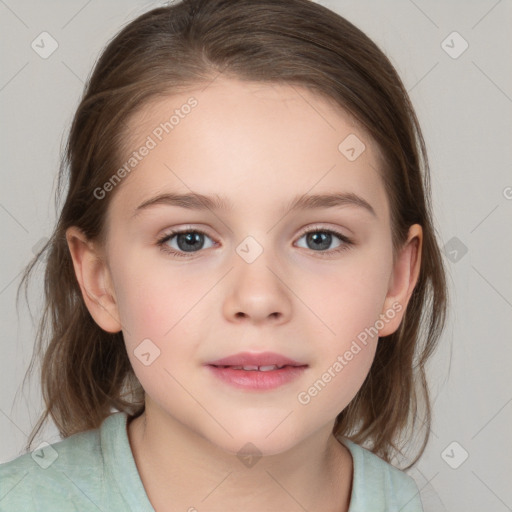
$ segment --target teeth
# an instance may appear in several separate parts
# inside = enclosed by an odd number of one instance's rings
[[[235,370],[256,371],[271,371],[283,368],[285,365],[279,366],[281,365],[272,365],[262,366],[252,365],[248,365],[246,366],[233,366],[229,367]],[[224,368],[226,367],[225,365]]]

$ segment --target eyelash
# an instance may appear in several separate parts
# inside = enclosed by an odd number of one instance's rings
[[[169,248],[169,246],[165,244],[170,240],[176,235],[187,233],[198,233],[207,236],[213,240],[206,232],[200,229],[195,228],[193,229],[187,229],[175,230],[171,231],[158,240],[157,244],[164,253],[174,256],[187,258],[195,254],[194,252],[189,253],[179,252]]]
[[[349,249],[354,243],[346,236],[336,230],[317,227],[314,227],[302,232],[298,238],[300,238],[311,233],[325,233],[334,235],[339,238],[342,243],[338,248],[328,251],[311,251],[318,254],[322,257],[328,257],[340,253]],[[188,233],[198,233],[214,239],[204,231],[196,228],[193,229],[184,229],[171,231],[158,240],[157,244],[162,251],[167,254],[173,256],[189,258],[195,254],[201,252],[201,250],[188,253],[175,251],[174,249],[170,249],[166,243],[176,235]]]

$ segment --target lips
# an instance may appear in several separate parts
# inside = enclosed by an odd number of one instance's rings
[[[210,373],[225,384],[242,390],[255,392],[270,391],[291,383],[302,376],[308,367],[308,365],[280,354],[269,352],[255,353],[243,352],[204,364]]]
[[[222,368],[230,367],[237,370],[256,371],[271,371],[280,369],[287,366],[294,367],[304,367],[308,365],[280,354],[271,352],[255,353],[243,352],[207,363],[207,365]]]

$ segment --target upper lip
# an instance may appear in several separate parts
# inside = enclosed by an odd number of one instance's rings
[[[299,362],[280,354],[271,352],[254,353],[244,352],[243,353],[239,353],[223,358],[207,363],[207,365],[218,366],[268,366],[272,365],[283,366],[289,365],[290,366],[308,366],[304,363]]]

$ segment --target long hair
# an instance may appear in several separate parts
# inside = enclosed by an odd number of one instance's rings
[[[418,407],[423,404],[424,416],[420,421],[425,430],[422,447],[410,467],[419,459],[427,444],[432,416],[425,364],[434,351],[445,322],[447,298],[445,272],[432,220],[428,161],[421,129],[404,85],[387,57],[365,34],[341,16],[309,0],[186,0],[148,11],[124,27],[106,46],[89,77],[72,123],[60,168],[57,196],[66,184],[68,192],[52,237],[25,270],[17,293],[28,280],[35,264],[45,256],[44,306],[28,376],[35,361],[41,361],[41,382],[45,408],[27,443],[28,450],[44,422],[51,416],[62,437],[97,427],[115,409],[136,416],[144,411],[144,392],[130,365],[121,332],[113,334],[103,331],[93,320],[82,299],[65,236],[66,228],[77,225],[89,239],[104,241],[106,213],[116,189],[99,201],[93,191],[107,182],[121,163],[128,137],[126,121],[152,99],[210,81],[221,73],[234,79],[301,86],[334,101],[357,120],[377,143],[382,155],[382,170],[390,206],[394,252],[405,242],[409,226],[418,222],[424,231],[420,275],[399,329],[377,346],[374,362],[364,383],[350,404],[336,418],[333,433],[363,444],[386,461],[401,450],[398,441],[405,431],[411,436],[418,421]]]

